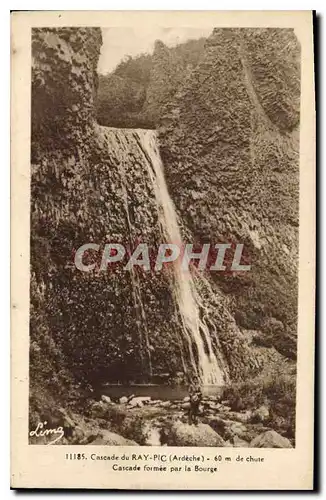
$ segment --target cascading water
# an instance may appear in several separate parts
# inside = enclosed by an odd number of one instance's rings
[[[223,373],[220,368],[213,350],[210,333],[205,321],[200,318],[200,302],[191,273],[181,270],[180,262],[176,261],[174,268],[174,292],[182,320],[184,333],[188,341],[191,360],[194,367],[199,370],[199,375],[203,384],[210,384],[223,385],[224,381]],[[164,176],[163,166],[158,149],[156,132],[152,130],[139,130],[133,131],[138,137],[139,142],[144,154],[147,167],[153,186],[159,210],[162,234],[166,242],[177,244],[182,249],[182,239],[174,205],[169,195]],[[193,350],[193,341],[196,346],[198,354],[198,368]]]

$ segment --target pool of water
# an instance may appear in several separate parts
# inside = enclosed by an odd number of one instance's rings
[[[101,394],[106,395],[115,400],[123,396],[127,396],[128,397],[133,395],[138,396],[149,396],[153,399],[166,400],[175,400],[182,399],[189,395],[188,388],[185,386],[173,386],[167,385],[145,384],[123,385],[125,384],[106,384],[101,387]],[[203,386],[203,394],[206,396],[217,396],[221,394],[222,387],[213,385]]]

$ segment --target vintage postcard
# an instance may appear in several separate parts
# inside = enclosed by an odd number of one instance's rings
[[[42,12],[12,13],[12,297],[12,335],[11,486],[15,488],[164,489],[211,490],[308,490],[313,488],[315,205],[315,119],[313,23],[312,11],[171,12],[167,11]]]

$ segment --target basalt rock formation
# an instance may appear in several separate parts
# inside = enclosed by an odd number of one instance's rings
[[[295,358],[296,352],[298,224],[299,168],[300,66],[300,46],[292,29],[223,29],[217,28],[207,40],[205,50],[196,67],[187,77],[165,110],[169,108],[159,126],[160,149],[169,189],[185,224],[199,244],[222,242],[229,243],[242,242],[252,271],[243,274],[211,273],[210,278],[231,300],[230,310],[240,328],[261,331],[256,337],[256,344],[273,346],[287,357]]]

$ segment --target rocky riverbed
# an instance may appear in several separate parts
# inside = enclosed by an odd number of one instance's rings
[[[51,428],[62,426],[64,433],[63,438],[55,444],[111,445],[188,446],[230,447],[277,448],[293,448],[293,439],[280,434],[270,426],[270,411],[267,405],[263,405],[253,410],[233,411],[227,400],[221,401],[218,396],[204,396],[201,406],[198,425],[189,425],[188,420],[189,398],[185,396],[183,400],[168,401],[156,400],[148,396],[123,396],[114,402],[108,396],[102,395],[99,401],[91,400],[85,404],[84,417],[72,410],[56,409],[51,417]],[[52,435],[35,437],[30,441],[34,444],[44,444],[54,439]]]

